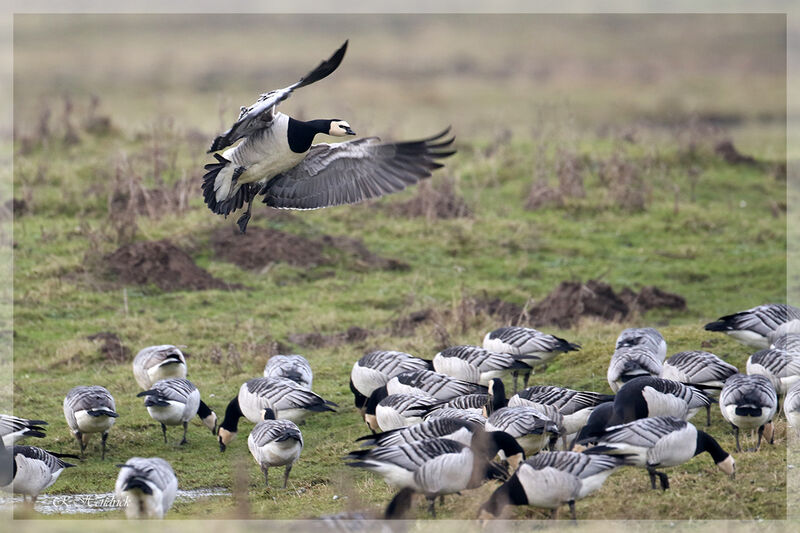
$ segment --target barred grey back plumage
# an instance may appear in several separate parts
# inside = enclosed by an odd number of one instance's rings
[[[295,382],[299,385],[307,389],[311,390],[313,382],[313,373],[310,364],[302,355],[295,354],[289,355],[273,355],[266,363],[263,374],[264,377],[281,378],[289,379]]]
[[[391,379],[387,384],[389,394],[412,392],[416,390],[442,400],[448,400],[461,395],[488,392],[486,387],[460,380],[429,370],[419,370],[399,374]]]

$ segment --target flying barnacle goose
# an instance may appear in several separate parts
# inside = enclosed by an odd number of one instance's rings
[[[710,395],[718,396],[727,378],[734,374],[738,373],[738,369],[711,353],[703,351],[685,351],[674,354],[665,361],[662,367],[661,378],[696,386]],[[707,407],[707,426],[710,426],[710,403]]]
[[[309,415],[314,412],[335,411],[336,404],[326,400],[311,391],[303,388],[291,380],[283,378],[253,378],[242,385],[237,396],[231,400],[226,409],[224,420],[220,425],[218,431],[218,438],[221,452],[234,439],[238,430],[239,419],[243,416],[253,423],[257,423],[263,420],[264,409],[270,408],[282,419],[286,419],[299,424]]]
[[[150,416],[155,420],[160,423],[165,443],[167,443],[166,426],[183,425],[183,437],[179,444],[182,445],[187,443],[188,422],[197,415],[212,433],[216,435],[217,421],[217,416],[201,399],[200,393],[194,384],[184,378],[171,378],[157,381],[151,389],[138,393],[138,397],[145,397],[144,404]]]
[[[364,446],[379,446],[383,447],[403,444],[437,438],[444,438],[456,441],[469,446],[476,432],[483,430],[484,424],[472,422],[450,417],[439,417],[429,419],[419,424],[403,427],[372,435],[361,437],[356,441],[361,441]]]
[[[434,397],[417,392],[397,394],[388,394],[384,386],[374,391],[367,403],[364,419],[370,430],[374,432],[386,431],[422,422],[422,417],[439,403]]]
[[[661,374],[662,368],[662,362],[657,359],[658,355],[646,346],[624,346],[615,350],[610,362],[607,373],[607,380],[612,391],[616,393],[624,383],[639,376],[650,376],[657,377]]]
[[[438,408],[425,415],[423,419],[424,421],[442,418],[452,418],[467,422],[478,424],[482,426],[485,424],[487,418],[481,414],[476,413],[475,410],[446,407],[444,408]]]
[[[22,445],[15,445],[7,448],[4,446],[0,455],[0,490],[17,494],[22,494],[24,500],[30,495],[31,503],[35,502],[41,492],[54,484],[64,469],[76,466],[62,460],[63,457],[79,458],[73,455],[50,452],[38,447]]]
[[[408,488],[425,495],[430,503],[429,510],[435,516],[434,502],[437,496],[454,493],[479,486],[487,479],[505,479],[509,476],[506,468],[490,460],[501,450],[508,459],[509,465],[514,469],[524,458],[524,452],[510,435],[502,432],[487,432],[474,435],[470,446],[448,439],[431,439],[404,444],[353,451],[345,458],[352,461],[347,466],[363,468],[380,474],[387,484],[395,488]]]
[[[419,370],[429,370],[433,369],[431,361],[421,359],[407,353],[396,351],[372,351],[360,358],[353,366],[350,379],[350,387],[355,399],[355,407],[362,411],[362,416],[368,399],[376,389],[384,386],[393,377],[404,372]]]
[[[795,383],[800,382],[800,353],[791,353],[781,348],[768,348],[755,353],[748,358],[746,365],[747,375],[764,375],[773,383],[779,396],[783,396]]]
[[[743,311],[722,317],[704,326],[704,330],[723,332],[729,335],[738,341],[754,348],[763,349],[769,348],[770,342],[769,335],[785,323],[800,319],[800,309],[786,304],[765,304]]]
[[[388,381],[386,387],[389,394],[427,394],[439,400],[449,400],[461,395],[480,393],[487,393],[487,388],[483,386],[450,377],[440,373],[428,370],[418,370],[399,374]]]
[[[783,409],[789,426],[794,429],[797,434],[800,435],[800,382],[791,387],[784,398]]]
[[[758,439],[755,451],[759,450],[762,436],[771,443],[773,438],[772,420],[776,412],[778,405],[777,392],[769,378],[761,375],[750,375],[736,374],[727,379],[721,392],[719,402],[722,415],[733,427],[736,440],[736,452],[742,451],[739,440],[739,429],[758,429]]]
[[[465,381],[483,385],[487,385],[492,378],[500,378],[511,372],[531,372],[532,367],[521,359],[533,359],[537,357],[532,356],[493,352],[477,346],[461,346],[450,347],[437,353],[433,360],[434,371]]]
[[[662,363],[666,357],[667,349],[667,344],[660,332],[653,328],[629,328],[624,330],[617,339],[615,349],[626,347],[639,346],[649,349],[657,358]]]
[[[270,358],[265,366],[263,376],[269,378],[284,378],[292,380],[304,388],[311,390],[313,379],[313,374],[309,362],[301,355],[294,354],[290,355],[275,355]]]
[[[248,438],[248,447],[255,461],[260,467],[264,476],[266,487],[269,488],[268,469],[272,466],[285,466],[283,488],[286,488],[291,469],[300,456],[303,446],[303,437],[297,425],[288,420],[276,420],[273,410],[268,408],[264,410],[264,420],[255,425]]]
[[[559,508],[564,505],[569,505],[572,520],[576,520],[575,502],[588,496],[600,488],[611,473],[624,464],[624,458],[611,456],[586,454],[567,451],[556,451],[532,457],[523,462],[510,479],[493,492],[489,500],[482,505],[478,514],[479,520],[499,517],[506,505],[523,505],[551,509],[551,518],[555,520]]]
[[[178,347],[171,345],[159,345],[145,348],[138,352],[133,362],[133,373],[138,385],[144,390],[149,389],[156,381],[169,378],[186,378],[187,370],[185,356]]]
[[[101,460],[105,457],[107,439],[109,430],[114,424],[117,417],[115,402],[108,390],[101,386],[77,386],[68,392],[63,402],[63,410],[66,421],[70,429],[79,443],[81,455],[82,457],[88,442],[91,433],[101,433],[102,451]]]
[[[667,474],[656,469],[683,464],[700,453],[708,452],[721,471],[732,476],[735,476],[735,462],[732,456],[723,450],[716,440],[690,423],[675,417],[659,417],[639,419],[622,425],[609,427],[597,440],[597,445],[583,452],[590,454],[624,455],[626,464],[646,468],[649,474],[652,489],[656,489],[655,478],[659,477],[661,487],[664,491],[670,487]]]
[[[170,464],[162,458],[150,458],[132,457],[126,463],[117,465],[120,469],[116,482],[115,491],[118,500],[125,503],[125,512],[128,519],[153,518],[161,519],[171,507],[176,497],[178,486],[177,478]]]
[[[263,203],[273,208],[290,209],[312,209],[359,202],[401,190],[431,175],[432,171],[444,165],[436,161],[456,153],[450,147],[454,138],[444,139],[450,128],[441,133],[418,141],[382,143],[378,138],[372,137],[334,144],[312,144],[317,133],[340,137],[355,134],[347,122],[339,119],[322,119],[303,122],[277,111],[278,104],[288,98],[293,91],[322,79],[334,72],[343,59],[347,46],[346,42],[332,56],[299,81],[287,87],[263,94],[249,108],[242,107],[238,118],[231,128],[213,141],[209,152],[216,152],[230,146],[239,139],[245,139],[239,144],[215,155],[217,163],[207,165],[202,187],[206,204],[216,214],[227,215],[248,203],[247,211],[236,221],[243,233],[246,229],[255,195],[264,196]]]
[[[0,414],[0,437],[2,437],[2,442],[4,446],[10,446],[22,439],[26,437],[45,437],[46,428],[42,427],[48,423],[42,420],[29,420],[10,415]]]
[[[512,326],[514,327],[502,327],[486,334],[483,340],[483,347],[493,352],[507,353],[514,355],[524,355],[534,359],[528,362],[529,365],[544,365],[560,353],[580,350],[580,345],[569,342],[561,338],[541,332],[531,328]],[[523,373],[523,388],[527,387],[531,372],[527,371]],[[517,377],[520,372],[513,370],[514,384],[514,392],[517,392]]]
[[[521,406],[517,407],[506,407],[493,412],[486,421],[484,429],[488,432],[500,431],[512,435],[527,455],[533,455],[546,447],[562,433],[558,418],[559,414],[554,408],[548,412],[532,407]]]

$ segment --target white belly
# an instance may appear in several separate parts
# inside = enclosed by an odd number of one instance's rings
[[[78,430],[82,433],[92,433],[105,432],[115,424],[115,418],[107,416],[92,416],[88,414],[86,410],[74,412]]]
[[[299,441],[293,439],[289,439],[280,442],[274,441],[260,447],[256,447],[252,440],[248,438],[248,446],[257,464],[269,466],[281,466],[294,463],[299,458],[302,448]]]
[[[148,412],[153,419],[166,425],[179,425],[188,420],[194,415],[187,416],[186,409],[186,404],[173,400],[168,401],[169,406],[148,406],[147,408]]]
[[[19,494],[35,496],[55,481],[49,467],[40,461],[31,459],[21,455],[16,455],[15,459],[17,467],[17,472],[15,477],[11,484],[2,487],[2,490]]]
[[[174,378],[185,378],[187,374],[186,365],[180,362],[175,362],[152,367],[147,371],[150,381],[150,387],[154,383],[163,379]]]

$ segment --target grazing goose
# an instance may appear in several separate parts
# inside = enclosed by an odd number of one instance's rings
[[[425,495],[430,503],[429,510],[435,518],[435,498],[441,495],[454,493],[479,486],[487,479],[506,479],[509,472],[500,465],[491,461],[500,450],[504,453],[511,467],[515,468],[524,457],[524,452],[510,435],[500,432],[488,432],[475,435],[470,446],[448,439],[432,439],[391,446],[351,452],[346,458],[352,461],[347,466],[363,468],[380,474],[387,484],[395,488],[408,488]]]
[[[721,470],[730,476],[735,476],[735,461],[729,453],[725,452],[714,438],[684,420],[674,417],[659,417],[639,419],[622,425],[609,427],[597,440],[597,445],[583,452],[590,454],[624,455],[626,464],[647,468],[650,477],[651,488],[655,489],[655,477],[659,477],[661,487],[664,491],[670,487],[667,474],[656,469],[683,464],[700,453],[708,452]]]
[[[174,502],[177,493],[178,483],[177,478],[170,464],[162,458],[149,458],[133,457],[123,464],[117,465],[120,469],[116,482],[115,491],[118,500],[126,502],[125,511],[127,519],[155,518],[162,519]]]
[[[448,148],[454,139],[444,139],[449,130],[423,140],[397,143],[382,143],[374,137],[333,144],[312,144],[317,133],[340,137],[356,134],[347,122],[339,119],[297,120],[277,111],[278,104],[288,98],[293,91],[322,79],[334,72],[343,59],[347,46],[346,42],[332,56],[299,81],[287,87],[263,94],[249,108],[242,107],[238,118],[231,128],[213,141],[209,152],[216,152],[230,146],[239,139],[245,140],[215,156],[217,163],[207,165],[202,188],[206,204],[216,214],[227,215],[248,203],[247,211],[236,221],[242,232],[246,231],[255,195],[264,196],[263,203],[273,208],[290,209],[312,209],[359,202],[401,190],[431,175],[431,171],[444,166],[436,161],[456,153]]]
[[[704,325],[704,330],[723,332],[729,335],[738,341],[749,346],[760,349],[767,349],[771,342],[768,336],[783,324],[800,318],[800,309],[786,304],[765,304],[743,311],[721,317],[715,321]]]
[[[758,429],[758,439],[755,451],[759,450],[763,435],[772,444],[773,432],[772,421],[778,406],[777,392],[769,378],[761,375],[751,375],[735,374],[727,380],[721,392],[719,402],[722,415],[733,427],[736,440],[736,452],[742,451],[739,441],[739,429]]]
[[[529,365],[539,364],[544,365],[560,353],[580,350],[580,345],[569,342],[561,338],[541,332],[531,328],[513,326],[511,327],[502,327],[486,334],[483,340],[483,347],[493,352],[505,353],[513,355],[523,355],[535,359],[528,362]],[[523,375],[523,388],[527,387],[532,371],[525,371]],[[520,372],[515,371],[512,373],[514,381],[514,392],[517,392],[517,378]]]
[[[433,369],[431,361],[424,360],[403,352],[395,351],[374,351],[366,354],[353,365],[350,381],[350,388],[355,398],[355,407],[363,412],[368,399],[375,390],[386,385],[389,380],[399,374],[410,371],[421,370],[429,370]]]
[[[773,383],[779,396],[783,396],[795,383],[800,382],[800,353],[792,353],[780,348],[768,348],[757,352],[750,356],[746,363],[746,370],[748,375],[762,375],[766,377]]]
[[[590,415],[598,405],[614,401],[614,396],[602,394],[590,391],[578,391],[556,386],[534,386],[525,389],[514,396],[508,402],[508,406],[528,406],[541,409],[545,406],[555,407],[563,416],[563,425],[568,439],[572,439],[586,423]]]
[[[437,405],[438,401],[429,395],[416,393],[404,394],[386,394],[384,387],[375,391],[368,402],[365,417],[365,421],[372,432],[386,431],[414,424],[420,423],[423,416]]]
[[[788,425],[795,430],[795,432],[800,436],[800,384],[795,384],[787,393],[784,399],[783,407],[783,411],[786,417]]]
[[[443,374],[428,370],[420,370],[398,374],[388,381],[386,387],[389,394],[424,394],[432,396],[439,400],[449,400],[461,395],[480,393],[486,393],[488,389],[483,386],[450,377]]]
[[[101,460],[105,457],[107,439],[109,430],[113,426],[118,415],[116,411],[114,400],[108,390],[101,386],[77,386],[68,392],[63,402],[63,410],[66,421],[70,429],[79,443],[82,458],[91,433],[101,433],[102,451]]]
[[[624,458],[600,455],[592,455],[567,451],[556,451],[532,457],[523,462],[511,478],[493,492],[489,500],[481,506],[478,516],[481,520],[500,516],[505,505],[527,505],[551,510],[551,518],[555,520],[559,508],[564,505],[569,505],[572,520],[576,520],[575,502],[584,498],[599,489],[610,474],[624,464]]]
[[[183,437],[179,444],[182,445],[187,443],[188,422],[196,415],[201,419],[203,423],[212,433],[216,435],[217,416],[201,399],[200,393],[194,384],[184,378],[171,378],[157,381],[151,389],[138,393],[137,397],[145,397],[144,403],[150,416],[161,424],[164,440],[167,444],[166,426],[183,425]]]
[[[185,356],[178,347],[171,345],[159,345],[145,348],[138,352],[133,362],[133,373],[138,385],[144,390],[149,389],[156,381],[169,378],[185,378],[187,374]]]
[[[15,445],[6,449],[5,445],[0,455],[0,464],[2,468],[0,472],[0,490],[17,494],[22,494],[25,500],[29,495],[34,504],[40,493],[55,483],[63,470],[76,465],[65,462],[60,458],[65,457],[79,458],[77,456],[50,452],[38,447],[21,445]]]
[[[615,350],[610,362],[607,373],[607,380],[612,391],[616,393],[624,383],[639,376],[649,376],[658,377],[662,371],[662,364],[658,357],[653,351],[646,347],[642,346],[624,346]]]
[[[521,360],[525,358],[532,359],[536,356],[516,355],[494,352],[475,346],[453,346],[439,352],[433,359],[433,367],[435,371],[448,376],[475,384],[486,385],[492,378],[499,378],[513,371],[531,372],[532,367]]]
[[[2,437],[2,444],[5,446],[10,446],[22,439],[28,437],[46,437],[45,433],[46,429],[42,426],[47,425],[47,422],[42,420],[30,420],[17,417],[10,415],[0,414],[0,437]]]
[[[273,410],[268,408],[264,412],[264,420],[255,425],[248,438],[248,447],[255,461],[260,467],[264,475],[266,487],[269,488],[268,475],[268,469],[272,466],[285,466],[283,488],[286,488],[291,469],[300,456],[303,446],[303,437],[297,425],[288,420],[276,420]]]
[[[598,437],[602,435],[609,426],[609,422],[614,415],[614,402],[607,402],[597,406],[588,417],[586,423],[573,440],[572,450],[579,451],[585,448],[585,444],[596,444]],[[580,446],[576,443],[582,443]]]
[[[291,355],[275,355],[270,358],[264,368],[263,377],[272,378],[284,378],[289,379],[306,389],[311,390],[313,381],[313,375],[311,367],[308,361],[302,355],[293,354]]]
[[[397,445],[438,438],[445,438],[470,446],[475,433],[483,429],[484,424],[471,422],[455,418],[442,417],[428,419],[419,424],[403,427],[372,435],[361,437],[356,440],[367,446],[379,446],[383,447]]]
[[[466,422],[474,423],[483,426],[487,419],[484,415],[474,412],[474,410],[466,409],[462,409],[446,407],[447,408],[439,408],[429,412],[429,413],[424,416],[423,421],[432,420],[440,418],[454,418]]]
[[[629,328],[624,330],[617,339],[615,349],[627,347],[639,346],[650,350],[661,363],[666,358],[667,348],[667,344],[660,332],[653,328],[647,328]]]
[[[697,386],[707,393],[718,396],[727,378],[734,374],[738,373],[738,369],[711,353],[703,351],[683,351],[675,354],[665,361],[662,367],[661,378]],[[710,403],[707,407],[707,426],[710,426]]]
[[[326,400],[311,391],[303,388],[293,381],[282,378],[253,378],[242,385],[237,396],[231,400],[226,409],[224,420],[219,426],[218,435],[221,452],[234,439],[238,430],[239,419],[243,416],[253,423],[257,423],[263,420],[264,409],[270,408],[282,419],[286,419],[299,424],[309,415],[314,412],[334,411],[336,404]]]
[[[558,413],[554,410],[548,412],[532,407],[521,406],[517,407],[507,407],[499,409],[491,414],[485,424],[485,431],[490,432],[500,431],[511,435],[525,452],[526,455],[532,455],[537,453],[561,435],[560,420],[556,420]]]

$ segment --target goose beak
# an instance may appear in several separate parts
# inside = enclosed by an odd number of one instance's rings
[[[351,135],[356,135],[356,133],[349,127],[345,127],[344,129],[346,133],[346,134]]]

